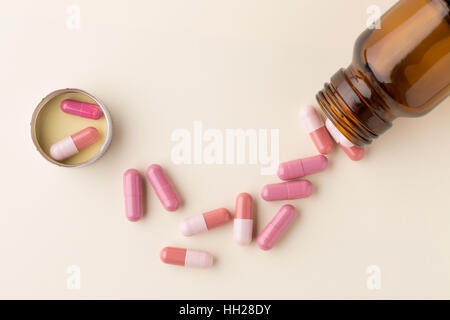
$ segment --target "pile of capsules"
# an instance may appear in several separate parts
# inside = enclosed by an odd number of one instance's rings
[[[317,149],[322,154],[316,156],[280,163],[277,173],[278,177],[286,182],[271,184],[264,186],[261,192],[261,197],[267,201],[274,201],[291,200],[309,197],[313,192],[313,185],[309,180],[295,180],[325,170],[328,165],[328,160],[325,154],[329,154],[334,148],[334,143],[330,135],[352,160],[357,161],[364,157],[365,150],[352,144],[329,120],[325,122],[311,105],[300,110],[300,118]],[[289,203],[282,206],[276,214],[257,237],[257,245],[263,250],[269,250],[273,248],[297,216],[297,209]],[[241,245],[249,245],[253,237],[253,197],[247,193],[240,193],[236,199],[233,232],[235,241]],[[131,221],[137,221],[143,216],[143,188],[141,174],[136,169],[128,169],[123,176],[123,181],[126,217]],[[224,208],[219,208],[202,214],[189,217],[183,220],[180,225],[180,232],[185,236],[191,236],[223,225],[232,220],[231,212]],[[164,208],[169,211],[176,211],[181,205],[180,197],[160,165],[154,164],[148,167],[146,174],[156,194]],[[213,265],[213,256],[208,252],[183,248],[165,247],[160,251],[160,257],[163,263],[190,267],[205,268]]]
[[[334,143],[329,134],[353,161],[362,160],[365,154],[365,150],[352,144],[332,123],[328,118],[325,122],[311,105],[300,110],[300,118],[320,154],[312,157],[290,161],[280,164],[277,173],[278,177],[286,182],[265,185],[261,192],[261,197],[267,201],[276,201],[291,200],[309,197],[313,192],[313,185],[309,180],[295,180],[325,170],[329,164],[326,155],[334,149]],[[277,213],[257,237],[257,244],[263,250],[271,250],[297,216],[297,211],[294,206],[287,204],[281,207]],[[253,197],[247,193],[240,193],[236,199],[234,221],[234,240],[241,245],[249,245],[253,237]],[[143,215],[143,183],[140,173],[134,169],[128,169],[123,176],[126,218],[134,222],[140,220]],[[88,127],[53,144],[50,150],[51,157],[58,161],[63,160],[76,154],[83,149],[95,143],[99,138],[99,131],[93,127]],[[160,165],[154,164],[148,167],[146,174],[156,194],[166,211],[176,211],[181,205],[180,197]],[[180,231],[185,236],[190,236],[207,231],[225,224],[232,220],[231,212],[224,208],[220,208],[198,215],[189,217],[180,223]],[[164,263],[201,268],[210,267],[213,263],[213,257],[209,252],[173,247],[164,247],[160,253],[160,258]],[[98,105],[72,100],[63,100],[60,106],[62,111],[66,113],[96,120],[100,119],[104,114]]]
[[[70,157],[80,152],[80,151],[97,142],[100,136],[98,130],[93,127],[88,127],[53,144],[50,149],[50,155],[55,161],[60,161]],[[63,112],[82,117],[97,120],[99,119],[104,115],[99,105],[67,99],[61,102],[60,107]]]

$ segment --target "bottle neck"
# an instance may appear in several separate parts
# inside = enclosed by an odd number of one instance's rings
[[[317,93],[316,98],[326,117],[330,119],[336,127],[345,136],[354,144],[360,146],[367,144],[391,127],[391,123],[396,117],[392,112],[391,108],[386,104],[386,96],[383,96],[382,91],[374,88],[364,74],[352,65],[345,69],[341,69],[332,76],[330,83],[325,83],[324,89]]]

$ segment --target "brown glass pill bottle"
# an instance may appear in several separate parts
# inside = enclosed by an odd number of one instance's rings
[[[391,127],[392,121],[398,117],[415,117],[424,115],[450,94],[450,0],[401,0],[381,18],[380,29],[368,29],[360,35],[355,44],[353,60],[348,68],[339,70],[316,96],[322,110],[338,129],[353,143],[360,146],[367,144]]]

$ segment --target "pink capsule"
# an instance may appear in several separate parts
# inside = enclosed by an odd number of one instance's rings
[[[365,149],[355,145],[344,136],[328,118],[325,123],[327,129],[333,138],[347,155],[350,159],[354,161],[358,161],[364,158],[365,154]]]
[[[189,217],[182,221],[180,225],[180,229],[181,233],[185,236],[191,236],[203,232],[207,231],[224,224],[228,222],[232,219],[230,212],[224,208],[220,208],[198,215]]]
[[[277,174],[280,179],[285,180],[289,180],[299,178],[308,175],[320,172],[326,169],[328,165],[328,159],[323,155],[318,155],[316,156],[294,160],[287,162],[281,163],[278,168]]]
[[[253,227],[253,198],[247,193],[242,193],[237,196],[236,200],[234,222],[234,239],[238,244],[243,245],[248,245],[252,241]]]
[[[148,167],[146,174],[154,190],[160,201],[166,210],[171,211],[176,211],[180,206],[181,202],[179,197],[175,189],[164,172],[161,166],[154,164]]]
[[[210,253],[203,251],[194,250],[182,248],[166,247],[161,250],[160,254],[160,258],[163,263],[182,266],[198,268],[207,268],[213,266],[213,257]]]
[[[270,250],[276,244],[292,222],[297,217],[297,212],[295,208],[291,205],[283,205],[277,213],[258,236],[257,241],[258,246],[263,250]]]
[[[307,180],[299,180],[297,181],[290,181],[281,183],[273,184],[269,184],[264,186],[261,192],[261,196],[264,200],[269,201],[287,200],[291,200],[309,197],[313,192],[313,186],[311,182]]]
[[[81,117],[93,119],[97,120],[103,116],[102,109],[98,105],[89,103],[66,99],[61,102],[60,107],[62,111],[69,114],[76,115]]]
[[[125,210],[127,219],[134,222],[139,220],[143,215],[143,195],[142,178],[140,174],[137,170],[133,169],[128,169],[123,176],[123,183],[125,203]]]
[[[88,127],[80,131],[53,144],[50,149],[50,154],[53,159],[60,161],[72,156],[76,154],[83,149],[93,144],[98,141],[99,137],[99,133],[97,129],[93,127]]]
[[[310,106],[303,107],[300,111],[300,118],[303,124],[310,136],[318,151],[322,154],[329,154],[334,148],[334,144],[328,132],[322,119],[313,106],[309,105]]]
[[[363,159],[365,155],[365,149],[357,146],[347,147],[343,146],[339,144],[342,149],[347,155],[350,159],[354,161],[358,161]]]

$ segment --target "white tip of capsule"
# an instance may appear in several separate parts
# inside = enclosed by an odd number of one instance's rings
[[[233,228],[234,234],[234,241],[240,245],[248,245],[250,244],[252,240],[253,226],[253,220],[251,219],[234,219],[234,230]]]
[[[315,108],[311,105],[307,105],[307,106],[300,108],[299,115],[300,120],[303,125],[308,133],[310,133],[324,126],[324,123],[321,117],[317,112]]]
[[[328,131],[333,138],[336,142],[337,143],[345,147],[349,147],[350,148],[354,146],[354,144],[347,139],[335,126],[329,119],[326,119],[325,124],[326,127]]]
[[[79,152],[78,151],[78,150],[74,143],[72,138],[69,136],[57,142],[51,146],[50,150],[50,154],[53,159],[57,161],[60,161],[65,159]]]
[[[311,105],[306,105],[308,106],[301,107],[299,111],[299,116],[301,120],[303,120],[309,117],[315,113],[316,112],[314,107]]]
[[[185,236],[190,236],[194,235],[198,233],[208,231],[207,226],[204,218],[203,215],[198,215],[190,217],[189,217],[182,221],[180,225],[180,229],[181,233]]]
[[[184,221],[182,221],[180,225],[180,231],[184,236],[189,237],[187,236],[192,236],[194,234],[191,229],[189,225],[189,224]]]
[[[186,252],[185,262],[185,266],[189,267],[198,268],[207,268],[212,266],[213,264],[213,256],[209,253],[204,251],[188,250]]]

